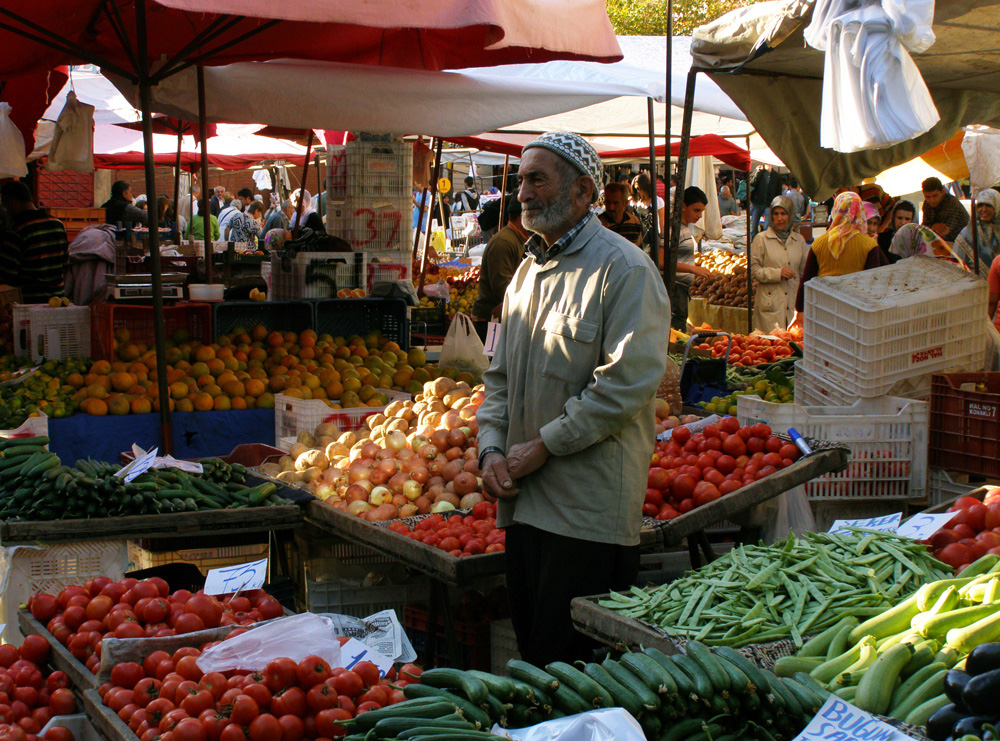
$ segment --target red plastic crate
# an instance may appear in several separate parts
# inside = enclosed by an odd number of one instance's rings
[[[132,342],[145,344],[151,348],[154,344],[153,307],[106,303],[96,303],[91,306],[91,357],[95,360],[111,360],[114,353],[114,331],[123,328],[128,331]],[[168,341],[180,330],[186,331],[190,341],[206,344],[212,342],[212,305],[208,303],[187,302],[164,307],[165,332]]]
[[[454,626],[460,657],[452,657],[450,662],[445,665],[443,655],[447,650],[447,641],[443,625],[443,617],[439,613],[437,631],[436,654],[431,662],[428,657],[424,657],[424,663],[436,666],[455,666],[464,670],[491,671],[491,640],[489,623],[473,623],[454,620]],[[404,609],[404,627],[415,650],[423,656],[426,644],[428,613],[423,605],[407,605]]]
[[[930,418],[929,461],[931,466],[967,473],[989,476],[1000,476],[1000,372],[981,372],[933,375],[932,380]],[[961,386],[968,383],[985,384],[987,391],[962,390]]]

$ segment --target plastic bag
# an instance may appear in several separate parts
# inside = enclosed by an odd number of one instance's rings
[[[439,282],[425,284],[423,290],[425,295],[428,297],[447,301],[450,297],[450,292],[448,285],[445,281],[437,281]]]
[[[665,372],[655,396],[668,402],[670,406],[670,414],[676,416],[681,416],[683,409],[683,403],[680,390],[680,370],[677,364],[672,358],[668,357],[667,359]]]
[[[815,520],[807,499],[804,486],[798,486],[754,508],[762,519],[761,539],[766,545],[786,538],[790,533],[800,536],[808,532],[814,532],[816,528]]]
[[[68,92],[65,105],[56,122],[55,130],[46,166],[48,171],[70,171],[88,173],[94,171],[93,156],[94,106],[79,102],[73,90]]]
[[[467,371],[478,377],[489,367],[489,360],[484,353],[484,345],[479,337],[472,320],[468,315],[457,313],[453,318],[452,322],[443,344],[439,361],[439,368],[451,367],[461,371]]]
[[[521,741],[592,741],[645,741],[645,736],[640,725],[628,712],[621,708],[604,708],[548,721],[530,727],[518,729],[505,729],[496,724],[490,732],[501,737]]]
[[[8,103],[0,102],[0,179],[11,178],[21,178],[27,175],[27,170],[24,139],[20,131],[10,118],[11,107]]]

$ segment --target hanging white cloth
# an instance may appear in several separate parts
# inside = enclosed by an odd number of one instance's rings
[[[966,129],[962,142],[962,149],[969,171],[969,179],[974,192],[991,187],[1000,182],[1000,130],[987,127],[978,127],[974,129]]]
[[[266,169],[254,170],[252,176],[256,186],[257,190],[261,191],[268,190],[272,190],[272,184],[270,172]]]
[[[94,120],[95,107],[79,101],[71,89],[67,94],[66,102],[57,120],[46,166],[48,171],[70,171],[88,173],[94,170],[93,158]]]
[[[11,178],[22,178],[28,174],[25,156],[25,145],[23,137],[20,131],[10,118],[11,106],[5,102],[0,102],[0,179]]]
[[[715,186],[715,175],[713,159],[710,155],[691,158],[688,162],[685,178],[685,187],[696,186],[705,192],[708,202],[702,217],[695,226],[710,240],[718,240],[722,238],[723,234],[717,190]]]
[[[923,134],[936,124],[940,117],[924,81],[909,52],[922,53],[934,43],[932,27],[934,0],[886,0],[884,6],[876,0],[867,0],[859,7],[856,0],[816,0],[811,23],[804,32],[807,44],[825,53],[820,141],[822,146],[842,152],[850,152],[887,147]]]

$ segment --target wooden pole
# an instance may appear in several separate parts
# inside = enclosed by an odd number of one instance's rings
[[[671,214],[669,199],[669,187],[671,167],[672,87],[672,20],[673,0],[667,0],[666,35],[666,80],[665,95],[666,99],[665,118],[665,182],[667,189],[666,207]],[[671,235],[672,219],[665,219],[663,239],[665,245],[669,245],[671,241]],[[660,267],[662,273],[665,266],[661,263]],[[666,283],[666,272],[663,277]]]
[[[317,187],[317,196],[319,208],[318,211],[321,217],[325,217],[326,202],[323,197],[325,190],[322,185],[322,181],[320,169],[320,158],[318,153],[314,157],[314,164],[316,169]]]
[[[431,236],[430,219],[428,214],[427,227],[425,235],[423,254],[421,256],[418,295],[422,295],[425,281],[427,252],[430,245]],[[440,166],[443,143],[443,140],[439,138],[437,141],[434,168],[431,175],[430,182],[430,193],[432,202],[436,195],[437,191],[437,176]]]
[[[174,212],[174,222],[179,242],[180,236],[180,225],[179,198],[181,170],[183,126],[178,126],[177,138],[178,142],[173,196]]]
[[[208,158],[207,145],[208,133],[204,69],[202,65],[197,65],[196,70],[198,93],[199,117],[199,133],[201,140],[202,203],[199,209],[203,219],[204,243],[204,254],[206,265],[206,279],[209,284],[214,283],[213,251],[211,233],[211,217],[210,194],[208,186]]]
[[[293,234],[293,239],[297,239],[300,233],[302,226],[302,215],[304,208],[304,204],[308,169],[314,134],[313,129],[309,129],[307,143],[307,151],[304,160],[303,169],[299,191],[300,193],[296,210],[296,225]]]
[[[748,334],[752,333],[753,329],[753,289],[750,271],[751,245],[751,227],[750,208],[746,209],[746,232],[747,246],[746,250],[747,262],[747,298],[748,320]],[[746,172],[746,182],[749,206],[749,183],[752,166]],[[750,137],[749,134],[746,138],[748,155],[750,151]]]
[[[653,192],[652,199],[650,207],[653,213],[652,224],[652,258],[662,275],[663,271],[663,263],[659,246],[659,233],[658,214],[656,208],[655,176],[656,168],[655,141],[655,132],[653,98],[647,97],[647,117],[649,152],[649,161]],[[670,152],[668,143],[666,155],[668,166],[666,170],[669,175]],[[667,191],[665,201],[669,202],[669,191]],[[664,229],[666,235],[666,219]]]
[[[667,282],[668,290],[672,290],[676,280],[676,269],[680,237],[681,218],[683,205],[683,199],[682,195],[684,187],[689,149],[693,110],[693,104],[696,82],[697,70],[693,68],[688,72],[678,165],[678,184],[673,207],[670,245],[665,261],[667,265]],[[654,188],[653,201],[655,208],[655,190]]]
[[[160,404],[161,438],[160,453],[170,455],[173,451],[172,427],[170,413],[170,398],[167,381],[165,324],[164,315],[161,266],[158,228],[151,225],[148,235],[153,296],[153,324],[157,371],[158,400]],[[156,198],[156,185],[151,106],[151,83],[149,75],[146,18],[146,0],[136,0],[135,7],[138,86],[143,127],[144,161],[147,201],[155,206]]]
[[[419,207],[417,222],[417,227],[415,228],[414,243],[412,258],[413,262],[417,260],[419,245],[419,240],[421,232],[419,225],[422,223],[424,210],[427,202],[427,198],[429,191],[428,187],[425,186],[422,191]]]

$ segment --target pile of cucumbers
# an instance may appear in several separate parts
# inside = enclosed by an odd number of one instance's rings
[[[269,482],[250,488],[246,484],[246,468],[210,458],[199,461],[204,469],[202,474],[187,473],[174,469],[149,469],[127,484],[119,473],[121,466],[91,459],[77,460],[73,467],[63,464],[58,455],[46,449],[49,439],[43,436],[25,438],[0,439],[0,520],[26,520],[33,521],[94,518],[290,504],[276,494],[276,486]]]
[[[510,660],[506,667],[508,678],[480,671],[429,669],[419,676],[420,682],[403,688],[409,701],[362,714],[349,723],[349,741],[392,739],[419,741],[490,738],[489,729],[495,724],[508,728],[521,728],[548,720],[606,707],[622,707],[637,719],[650,741],[779,741],[795,737],[821,707],[828,694],[808,678],[780,678],[756,665],[733,648],[710,649],[695,641],[686,643],[686,653],[668,656],[654,648],[624,654],[618,661],[608,658],[600,663],[549,663],[544,669],[520,660]]]
[[[852,615],[808,641],[795,656],[776,661],[775,671],[780,677],[805,672],[833,694],[870,713],[888,716],[914,726],[926,726],[938,712],[956,702],[954,693],[948,693],[949,681],[961,676],[971,652],[979,645],[1000,640],[1000,557],[988,554],[963,570],[960,577],[943,579],[925,584],[911,597],[860,624]],[[996,682],[993,703],[1000,701],[1000,682]]]

